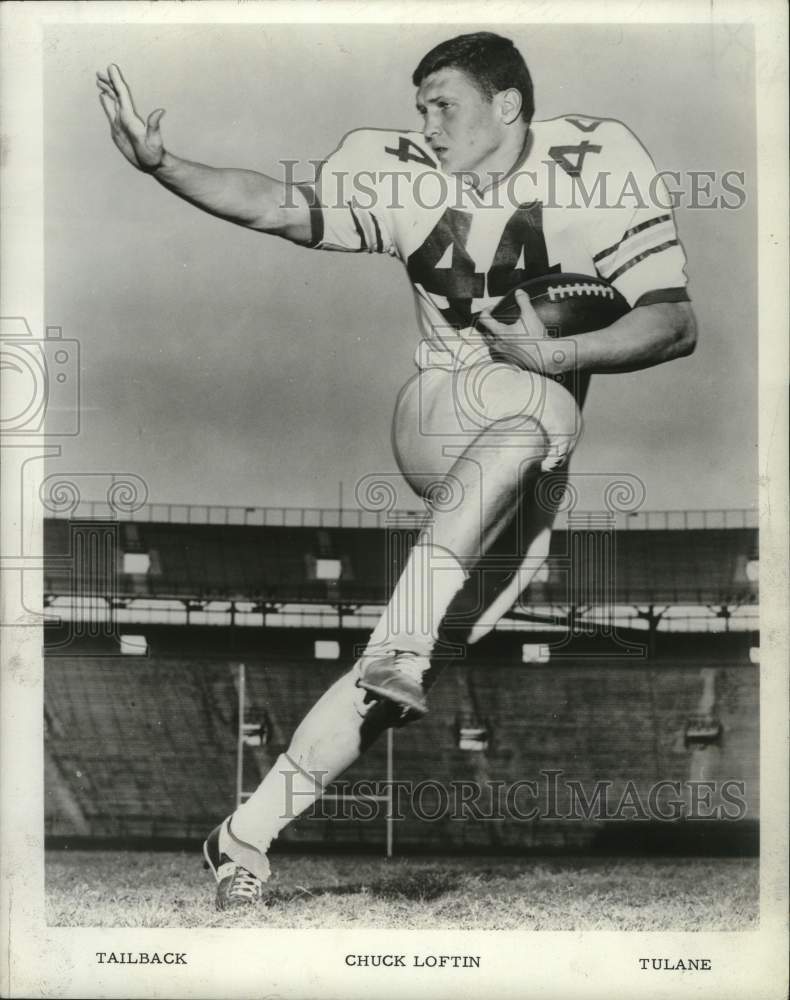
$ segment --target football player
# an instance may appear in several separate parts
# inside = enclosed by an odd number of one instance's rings
[[[463,638],[474,642],[489,631],[516,600],[547,555],[555,507],[535,487],[548,472],[563,474],[581,431],[581,417],[575,396],[554,379],[641,369],[687,355],[695,346],[695,324],[686,289],[685,261],[667,196],[648,153],[619,121],[575,115],[535,122],[532,80],[522,56],[510,40],[482,31],[448,40],[425,55],[412,75],[423,131],[363,129],[347,134],[311,184],[293,184],[248,170],[215,168],[180,158],[164,147],[160,108],[141,120],[118,66],[98,74],[100,97],[116,145],[130,163],[181,198],[218,217],[313,249],[389,254],[404,264],[414,289],[420,330],[415,373],[402,389],[395,407],[392,438],[396,459],[408,483],[432,508],[431,522],[418,539],[362,658],[326,692],[298,727],[289,745],[251,797],[211,833],[203,849],[216,878],[219,908],[255,903],[269,874],[267,850],[284,825],[310,805],[386,727],[419,717],[427,711],[425,692],[435,678],[442,625],[473,572],[496,547],[512,555],[512,564],[485,586]],[[547,332],[524,293],[518,294],[522,323],[508,326],[493,319],[490,312],[503,295],[529,279],[554,272],[573,272],[607,280],[621,292],[633,309],[607,328],[563,341],[563,350],[544,349]],[[535,349],[522,351],[525,336]]]

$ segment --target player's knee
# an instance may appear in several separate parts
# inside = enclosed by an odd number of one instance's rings
[[[581,428],[581,415],[573,395],[562,385],[552,379],[536,373],[495,364],[483,375],[478,376],[478,385],[467,386],[469,398],[477,397],[481,399],[487,417],[499,421],[507,421],[515,431],[522,427],[530,434],[533,420],[537,422],[550,440],[558,437],[577,438]]]
[[[562,386],[548,378],[545,382],[545,393],[536,416],[547,438],[547,453],[542,462],[542,471],[550,471],[563,465],[571,455],[582,433],[583,421],[581,411],[573,396]]]
[[[498,392],[487,400],[488,415],[495,419],[497,433],[508,435],[508,443],[520,445],[521,452],[527,452],[539,462],[543,471],[549,471],[562,465],[569,457],[578,442],[583,427],[581,412],[572,394],[554,380],[528,372],[511,370],[498,380]]]
[[[550,471],[559,467],[570,457],[579,439],[583,426],[581,412],[572,394],[554,380],[526,372],[514,373],[516,388],[511,391],[509,402],[502,411],[500,426],[508,427],[513,440],[521,440],[524,449],[536,456],[543,471]],[[521,394],[517,391],[521,385]]]

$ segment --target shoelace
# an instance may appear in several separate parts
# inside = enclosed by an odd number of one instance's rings
[[[397,664],[398,669],[417,682],[421,682],[424,674],[430,664],[427,658],[414,653],[404,651],[396,654]]]
[[[260,880],[254,875],[242,867],[238,867],[232,878],[231,886],[228,891],[228,898],[237,899],[244,901],[254,901],[258,898],[260,891]]]

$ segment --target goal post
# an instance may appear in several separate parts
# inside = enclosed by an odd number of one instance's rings
[[[245,729],[244,725],[246,706],[246,667],[244,663],[239,663],[237,670],[237,715],[238,713],[236,764],[236,810],[249,795],[244,793],[244,743]]]

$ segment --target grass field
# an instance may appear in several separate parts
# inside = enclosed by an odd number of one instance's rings
[[[742,930],[758,926],[758,859],[640,858],[456,858],[450,859],[404,858],[389,860],[349,856],[275,856],[264,904],[246,912],[218,913],[213,906],[214,882],[197,855],[178,853],[52,851],[47,854],[47,921],[49,925],[134,927],[423,928],[555,930]]]

